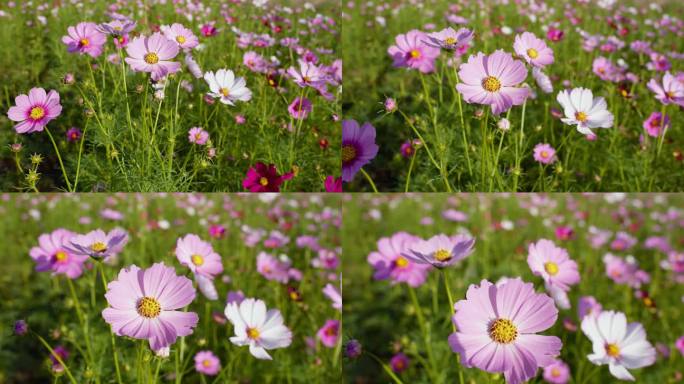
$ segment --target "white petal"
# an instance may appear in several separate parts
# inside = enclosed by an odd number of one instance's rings
[[[622,380],[632,381],[636,380],[634,378],[629,372],[626,368],[621,365],[616,365],[618,364],[611,363],[609,366],[610,373],[615,377]]]

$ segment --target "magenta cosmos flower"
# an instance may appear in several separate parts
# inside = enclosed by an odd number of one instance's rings
[[[42,131],[49,121],[53,120],[61,114],[62,108],[60,101],[60,97],[57,91],[52,90],[48,93],[42,88],[32,88],[27,95],[22,94],[15,98],[15,106],[11,107],[8,112],[9,119],[19,123],[14,127],[16,132],[20,134],[36,132]]]
[[[462,82],[455,86],[468,103],[488,105],[492,106],[492,113],[496,115],[509,109],[514,105],[522,105],[529,94],[529,88],[519,86],[527,76],[527,70],[523,62],[513,59],[511,55],[500,49],[488,56],[482,53],[469,57],[468,62],[460,65],[459,76]]]
[[[515,37],[514,48],[516,54],[526,60],[532,66],[541,68],[551,64],[554,62],[554,57],[553,50],[547,46],[543,40],[538,38],[532,33],[528,32],[524,32],[524,33]]]
[[[565,384],[569,382],[570,376],[570,369],[568,365],[564,362],[560,360],[556,360],[553,364],[546,366],[543,371],[543,376],[544,380],[548,383],[555,384]]]
[[[534,160],[540,163],[545,164],[551,164],[557,160],[556,156],[556,152],[554,148],[550,145],[545,143],[539,143],[534,147],[533,152],[533,156]]]
[[[179,47],[185,50],[191,50],[199,45],[199,39],[195,36],[191,30],[178,23],[175,23],[170,26],[165,25],[160,27],[161,32],[163,33],[166,38],[177,43]]]
[[[434,63],[440,53],[440,49],[425,43],[431,39],[426,34],[418,30],[412,30],[405,34],[400,34],[396,36],[395,41],[396,45],[389,46],[388,53],[392,58],[394,67],[405,67],[418,70],[423,73],[429,73],[434,71],[435,64]]]
[[[120,228],[116,228],[107,233],[100,229],[95,230],[83,235],[77,235],[72,238],[67,246],[69,250],[73,253],[92,257],[96,259],[102,259],[119,253],[127,243],[129,239],[127,232]]]
[[[544,367],[553,364],[563,344],[558,337],[535,334],[550,328],[556,321],[558,313],[551,298],[544,294],[535,292],[532,283],[525,283],[518,277],[497,286],[483,279],[479,286],[471,284],[464,299],[454,304],[456,312],[452,319],[458,331],[449,335],[449,343],[453,351],[461,355],[461,363],[466,367],[475,367],[491,373],[503,373],[508,384],[517,384],[528,380],[536,375],[538,367]]]
[[[155,33],[148,37],[142,36],[135,38],[126,48],[128,56],[125,60],[131,67],[134,71],[151,73],[153,80],[158,80],[169,74],[175,73],[179,71],[181,67],[181,63],[170,61],[177,56],[179,52],[179,47],[175,42],[171,41],[159,33]]]
[[[319,329],[317,333],[317,337],[321,342],[325,346],[329,348],[335,347],[338,341],[340,329],[340,322],[337,320],[327,320],[325,324]]]
[[[52,232],[47,234],[42,234],[38,239],[38,246],[31,248],[29,253],[31,258],[36,262],[36,266],[35,270],[40,272],[47,271],[52,271],[53,274],[63,274],[72,279],[78,278],[83,273],[83,264],[88,257],[70,252],[66,247],[70,239],[76,235],[72,232],[64,229],[57,229]]]
[[[308,115],[312,110],[312,105],[311,101],[307,98],[303,98],[297,97],[288,107],[288,111],[291,116],[296,119],[306,119]]]
[[[117,279],[109,283],[107,292],[105,296],[109,305],[102,313],[104,320],[111,325],[113,332],[119,336],[126,336],[138,339],[147,339],[151,348],[156,351],[168,347],[174,343],[178,336],[186,336],[191,334],[198,321],[198,315],[193,312],[185,312],[177,310],[188,305],[194,300],[196,293],[191,281],[186,277],[176,275],[174,268],[166,266],[162,263],[157,263],[145,270],[133,265],[120,271]]]
[[[648,88],[656,94],[656,99],[665,105],[673,103],[684,107],[684,83],[675,77],[668,71],[663,77],[661,82],[656,81],[656,79],[652,79],[647,83]]]
[[[652,137],[656,137],[660,136],[662,132],[669,128],[670,120],[669,116],[666,113],[663,120],[663,115],[659,112],[652,112],[650,116],[643,122],[643,127],[648,135]]]
[[[82,22],[75,26],[71,26],[67,28],[68,35],[62,37],[62,42],[66,45],[70,53],[78,52],[81,54],[87,54],[94,58],[98,57],[102,54],[104,45],[106,42],[106,35],[101,32],[96,24],[88,22]]]
[[[342,181],[347,182],[352,181],[355,175],[363,166],[367,164],[376,156],[379,149],[375,142],[376,132],[374,127],[368,122],[361,126],[354,120],[344,120],[342,123]]]
[[[467,236],[460,235],[449,237],[443,234],[439,234],[427,240],[421,240],[409,246],[408,252],[401,253],[403,256],[412,261],[419,264],[429,264],[437,268],[443,268],[452,265],[468,256],[472,253],[475,240]]]
[[[542,277],[546,284],[556,286],[565,291],[569,290],[571,285],[575,285],[580,281],[580,277],[576,262],[569,257],[568,252],[564,249],[556,246],[552,241],[546,239],[542,239],[537,242],[529,245],[527,262],[534,275]]]
[[[288,347],[292,341],[292,332],[284,325],[284,321],[280,311],[276,309],[267,310],[264,301],[252,298],[246,298],[239,305],[235,303],[227,303],[225,310],[226,317],[233,325],[236,336],[230,337],[230,341],[234,344],[240,346],[248,345],[251,354],[258,359],[273,360],[266,350]]]
[[[211,244],[200,239],[200,237],[194,234],[189,234],[184,237],[177,240],[175,253],[180,263],[186,266],[195,274],[201,275],[212,278],[223,272],[223,267],[220,255],[214,251]]]
[[[343,192],[342,181],[341,177],[337,177],[330,175],[328,176],[327,176],[324,182],[324,185],[326,192],[336,193],[340,193]]]
[[[217,375],[221,368],[220,359],[211,351],[207,350],[203,350],[198,352],[194,357],[195,365],[195,369],[200,373],[211,376]]]
[[[272,164],[267,165],[262,162],[257,162],[254,167],[250,167],[243,182],[243,187],[251,192],[280,192],[280,187],[284,182],[284,181],[292,179],[294,175],[290,172],[280,175],[277,170],[276,166]]]
[[[377,241],[378,250],[370,253],[367,260],[375,270],[373,277],[377,280],[391,279],[393,283],[399,283],[404,282],[413,287],[417,287],[423,284],[431,267],[429,264],[418,264],[407,259],[402,254],[408,252],[411,245],[421,239],[405,232],[399,232],[389,237],[383,237]]]

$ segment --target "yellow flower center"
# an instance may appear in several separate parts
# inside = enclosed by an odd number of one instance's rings
[[[559,369],[557,368],[552,368],[551,372],[551,376],[554,377],[559,377],[560,375],[561,374]]]
[[[260,334],[259,330],[255,328],[248,328],[246,334],[247,332],[247,335],[250,339],[255,340],[259,338]]]
[[[549,157],[549,155],[548,151],[543,150],[540,154],[542,158],[546,158],[545,159]]]
[[[149,64],[154,65],[152,64],[156,64],[159,62],[159,58],[157,54],[152,52],[150,52],[144,56],[144,61]]]
[[[264,186],[264,187],[268,185],[269,183],[268,179],[265,177],[261,177],[259,181],[260,185]]]
[[[204,262],[204,261],[203,257],[197,254],[193,254],[191,257],[191,261],[197,266],[201,266]]]
[[[532,59],[536,59],[539,55],[537,51],[533,48],[529,48],[527,51],[527,55]]]
[[[43,107],[38,106],[31,109],[30,114],[31,119],[36,120],[38,120],[44,117],[45,115],[45,111]]]
[[[103,252],[107,250],[107,245],[101,242],[96,242],[90,246],[91,250],[98,253]]]
[[[414,50],[416,49],[412,50],[411,49],[410,54],[409,52],[411,58],[416,59],[420,58],[421,56],[421,52],[418,50]]]
[[[180,44],[184,44],[186,42],[186,38],[184,36],[180,35],[176,37],[176,41]]]
[[[55,260],[58,262],[63,262],[67,261],[68,257],[68,254],[65,252],[61,250],[57,252],[56,252],[54,256]]]
[[[220,94],[224,96],[224,97],[228,97],[230,94],[230,90],[227,88],[221,88],[220,90]]]
[[[357,152],[355,147],[350,145],[347,145],[342,147],[342,161],[343,163],[347,163],[353,160],[357,157]]]
[[[85,38],[84,38],[79,41],[79,43],[80,45],[86,47],[84,46],[89,46],[90,42],[89,39]]]
[[[504,344],[508,344],[512,342],[517,338],[518,332],[516,327],[510,320],[501,318],[494,321],[489,328],[489,332],[490,338],[494,341],[498,343]]]
[[[670,91],[667,91],[666,94],[668,98],[674,98],[674,92]]]
[[[403,268],[407,266],[408,264],[408,260],[405,258],[401,256],[399,256],[395,261],[395,265],[400,268]]]
[[[489,76],[482,81],[482,85],[485,90],[489,92],[497,92],[501,87],[501,83],[498,78],[491,76]]]
[[[311,78],[307,76],[303,76],[302,78],[305,83],[307,83],[311,82]]]
[[[610,356],[615,358],[619,356],[620,355],[620,351],[619,347],[615,344],[607,344],[605,347],[606,353]]]
[[[118,31],[122,31],[123,28],[121,26],[117,26],[113,28],[115,29],[113,30]]]
[[[204,367],[208,367],[211,366],[211,361],[207,359],[203,361],[202,364]]]
[[[554,276],[558,273],[559,269],[557,264],[553,262],[548,262],[544,264],[544,267],[546,271],[549,275]]]
[[[448,251],[444,249],[438,249],[434,254],[435,259],[441,262],[449,261],[452,257],[451,252]]]
[[[452,45],[456,43],[456,39],[453,37],[447,37],[444,41],[445,44],[448,45]]]
[[[161,310],[161,306],[157,300],[151,297],[146,296],[142,298],[138,301],[137,308],[137,312],[142,316],[148,318],[156,318],[160,314]]]
[[[576,120],[580,122],[586,122],[587,118],[587,114],[583,112],[577,112],[575,115]]]

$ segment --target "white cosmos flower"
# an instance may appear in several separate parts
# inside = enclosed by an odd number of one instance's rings
[[[577,130],[584,135],[594,135],[592,128],[609,128],[613,126],[614,116],[607,109],[607,103],[603,97],[594,98],[591,90],[583,88],[576,88],[571,91],[565,90],[558,93],[557,100],[562,106],[566,117],[560,119],[566,124],[571,125],[577,125]]]
[[[221,103],[233,106],[235,101],[237,100],[246,102],[252,99],[252,93],[246,86],[246,80],[242,77],[236,78],[232,70],[226,69],[221,69],[215,72],[205,72],[204,77],[210,88],[211,92],[208,93],[211,97],[220,98]]]
[[[256,358],[261,359],[272,360],[271,356],[265,350],[287,347],[292,343],[292,333],[283,323],[283,318],[279,310],[273,309],[267,311],[264,301],[252,298],[246,298],[239,305],[234,302],[227,304],[225,310],[225,314],[228,319],[233,325],[236,336],[230,338],[231,342],[236,345],[241,346],[249,345],[250,353]]]
[[[585,316],[581,325],[582,331],[592,341],[593,353],[587,356],[590,361],[598,366],[608,364],[610,373],[618,379],[634,381],[634,378],[627,369],[639,368],[651,365],[655,362],[656,356],[655,348],[647,341],[645,331],[641,323],[633,322],[628,324],[624,313],[612,311],[605,311],[595,316]]]

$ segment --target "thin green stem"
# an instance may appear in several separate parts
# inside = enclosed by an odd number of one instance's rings
[[[416,315],[418,319],[420,329],[423,334],[425,344],[426,352],[428,356],[428,360],[430,365],[429,372],[432,377],[432,382],[437,382],[435,372],[436,366],[432,350],[432,345],[428,327],[423,314],[422,309],[418,301],[417,297],[414,287],[408,286],[409,293]]]
[[[417,153],[417,148],[414,148],[413,155],[412,155],[409,168],[405,185],[405,191],[403,192],[407,193],[408,192],[411,178],[411,174],[414,166],[415,160]]]
[[[69,191],[74,193],[74,190],[73,190],[65,169],[61,156],[60,152],[56,143],[48,127],[46,126],[45,125],[45,130],[47,133],[52,143],[56,153],[60,166],[61,170]]]
[[[376,361],[385,371],[394,381],[397,384],[403,384],[403,383],[400,378],[398,378],[391,368],[377,356],[369,352],[366,352],[366,354]]]
[[[68,367],[63,360],[50,346],[46,341],[46,340],[39,335],[35,333],[33,333],[39,340],[48,350],[53,357],[61,364],[65,371],[68,377],[72,384],[77,384],[77,383]]]
[[[371,186],[374,192],[377,193],[378,193],[376,186],[373,181],[369,174],[362,168],[360,168],[361,173],[363,174]]]

